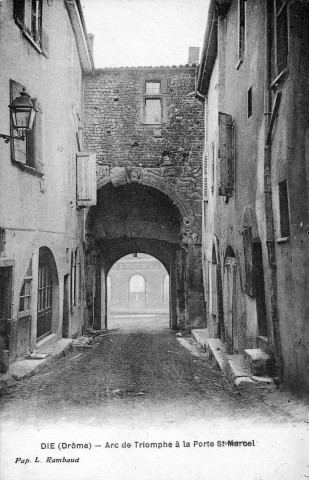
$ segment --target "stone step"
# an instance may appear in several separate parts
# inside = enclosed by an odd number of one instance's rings
[[[276,390],[277,387],[273,379],[267,375],[263,376],[256,376],[252,374],[245,360],[244,355],[240,354],[235,355],[226,355],[226,361],[224,371],[225,374],[230,381],[237,389],[247,390],[263,389],[272,390]]]
[[[209,337],[208,329],[193,329],[191,332],[193,338],[199,346],[200,345],[205,351],[206,349],[206,341]]]
[[[235,355],[230,355],[227,350],[227,347],[222,343],[220,339],[214,338],[208,338],[208,333],[207,329],[196,329],[191,332],[194,340],[205,349],[207,355],[229,380],[237,389],[245,390],[247,389],[251,390],[258,389],[275,390],[277,387],[273,379],[269,375],[261,376],[253,375],[247,363],[243,354]]]
[[[264,336],[258,336],[257,339],[257,347],[264,352],[270,355],[271,349],[268,337]]]
[[[206,353],[208,357],[212,360],[215,365],[219,367],[222,372],[224,372],[225,365],[226,361],[226,357],[228,353],[227,349],[224,343],[222,343],[220,339],[212,338],[207,340],[206,345]]]
[[[214,338],[209,338],[209,334],[208,329],[193,329],[191,332],[193,338],[199,346],[200,346],[204,349],[208,357],[223,371],[225,360],[225,356],[227,352],[225,345],[221,341],[220,339]]]
[[[244,349],[244,356],[245,362],[248,368],[252,375],[257,376],[274,376],[274,363],[270,356],[265,352],[258,348],[256,349]]]

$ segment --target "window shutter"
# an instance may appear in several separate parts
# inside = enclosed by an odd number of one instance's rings
[[[35,101],[34,103],[37,110],[36,114],[34,134],[35,136],[34,150],[35,168],[37,168],[37,170],[42,171],[44,163],[43,164],[42,149],[42,110],[40,104],[37,100],[38,99],[34,99]]]
[[[86,207],[96,205],[96,155],[86,152],[78,152],[77,155],[77,205],[81,207]]]
[[[11,145],[11,156],[12,160],[16,161],[23,164],[27,164],[27,141],[13,140],[12,138]],[[12,103],[15,98],[18,97],[25,87],[19,83],[13,80],[10,80],[10,102]],[[14,136],[18,134],[13,128],[13,124],[11,119],[10,135]]]
[[[43,54],[48,58],[49,58],[49,38],[47,34],[44,30],[42,30],[41,35],[41,46]]]
[[[207,167],[207,156],[205,150],[203,153],[203,200],[206,201],[208,200],[208,190]]]
[[[244,227],[243,232],[244,251],[245,271],[245,291],[249,296],[254,297],[255,295],[254,274],[253,259],[252,249],[253,251],[252,242],[252,231],[251,226],[247,226],[249,227]]]
[[[24,28],[25,7],[25,0],[14,0],[13,7],[13,14],[15,22],[22,28]]]
[[[217,271],[218,265],[212,263],[210,264],[211,270],[211,285],[212,289],[211,293],[212,297],[212,314],[217,316],[218,312],[218,300],[217,281]]]
[[[232,118],[232,116],[224,113],[219,113],[219,147],[220,169],[220,178],[219,195],[228,197],[232,196],[234,188],[235,172],[234,161],[235,163],[234,154],[234,124]]]

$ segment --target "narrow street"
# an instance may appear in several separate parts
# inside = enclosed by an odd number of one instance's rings
[[[96,337],[88,347],[75,348],[47,369],[26,380],[12,383],[1,397],[1,436],[4,462],[0,469],[5,473],[4,480],[30,478],[44,480],[88,480],[92,478],[135,480],[204,480],[206,471],[208,480],[248,478],[252,480],[284,480],[308,478],[309,468],[304,452],[308,451],[308,405],[289,393],[280,391],[241,392],[234,389],[196,346],[189,337],[179,336],[168,328],[168,318],[155,316],[136,317],[132,316],[110,320],[108,332]]]
[[[296,417],[291,413],[291,397],[280,392],[270,392],[266,391],[248,393],[235,390],[197,347],[191,345],[192,352],[180,344],[174,332],[169,331],[167,317],[130,317],[120,320],[114,319],[107,334],[96,338],[92,346],[74,349],[69,355],[57,361],[52,368],[24,381],[13,383],[2,397],[2,421],[36,425],[61,422],[80,422],[84,425],[110,425],[129,424],[137,426],[141,424],[145,427],[154,425],[158,426],[177,425],[199,420],[210,421],[230,421],[247,419],[256,424],[267,422],[281,423],[295,421]],[[187,338],[188,346],[191,340]]]

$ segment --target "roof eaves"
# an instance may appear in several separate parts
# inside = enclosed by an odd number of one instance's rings
[[[93,58],[89,42],[84,19],[80,2],[80,0],[65,0],[65,4],[68,11],[69,16],[74,34],[75,35],[76,43],[82,68],[84,72],[89,73],[94,70],[94,65]]]
[[[231,0],[211,0],[209,5],[208,16],[202,51],[201,60],[197,81],[197,91],[203,95],[207,95],[211,75],[217,55],[218,45],[218,17],[226,14],[231,4]]]

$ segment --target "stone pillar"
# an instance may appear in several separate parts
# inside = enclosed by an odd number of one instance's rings
[[[172,251],[170,257],[170,287],[169,291],[170,313],[170,328],[173,329],[177,329],[177,289],[176,266],[176,256],[174,251]]]
[[[206,326],[205,306],[203,286],[202,259],[202,252],[201,245],[191,243],[188,245],[187,262],[187,293],[188,319],[186,329],[190,330],[193,328],[205,328]]]
[[[177,327],[181,329],[185,329],[187,321],[187,313],[185,280],[186,264],[186,253],[184,249],[179,249],[176,253],[176,281],[177,303]]]
[[[95,278],[95,286],[94,305],[94,309],[93,328],[96,329],[101,329],[102,327],[102,285],[104,290],[104,278],[102,283],[102,269],[100,263],[98,263],[96,267]]]

